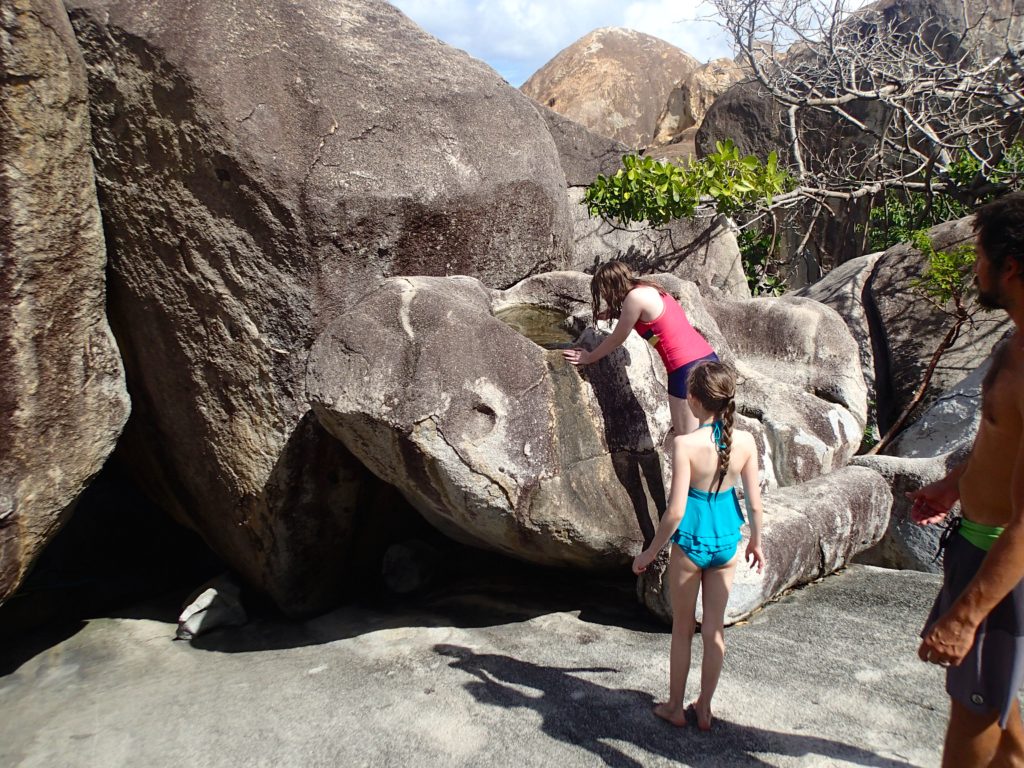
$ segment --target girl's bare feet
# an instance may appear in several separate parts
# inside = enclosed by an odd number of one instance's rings
[[[710,731],[713,719],[710,704],[704,704],[699,697],[691,706],[695,712],[698,728],[703,731]]]
[[[686,709],[681,705],[673,707],[667,702],[655,706],[653,710],[655,715],[667,721],[677,727],[681,727],[686,726]]]

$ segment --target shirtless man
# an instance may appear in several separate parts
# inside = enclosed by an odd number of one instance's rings
[[[1012,193],[978,209],[975,221],[977,256],[974,271],[982,305],[1005,310],[1017,328],[997,353],[983,385],[981,425],[969,457],[940,480],[906,495],[913,501],[911,516],[919,525],[941,522],[959,498],[964,516],[944,546],[944,584],[923,632],[918,654],[924,661],[948,667],[946,688],[951,698],[951,712],[944,747],[943,768],[972,768],[976,766],[1024,766],[1024,735],[1017,695],[1024,677],[1024,193]]]

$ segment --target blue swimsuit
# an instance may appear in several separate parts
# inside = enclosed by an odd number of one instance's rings
[[[717,493],[689,488],[685,513],[672,539],[699,569],[724,566],[733,558],[741,538],[740,527],[744,521],[735,488],[723,489]]]

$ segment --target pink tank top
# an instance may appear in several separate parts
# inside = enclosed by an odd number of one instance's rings
[[[690,324],[681,305],[670,295],[662,293],[663,309],[660,315],[652,322],[638,321],[633,328],[657,349],[668,372],[672,372],[686,364],[712,354],[713,350],[708,343]]]

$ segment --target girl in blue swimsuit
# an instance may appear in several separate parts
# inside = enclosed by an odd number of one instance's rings
[[[650,545],[634,559],[633,572],[641,574],[670,540],[674,542],[669,562],[668,577],[673,616],[670,663],[669,700],[654,707],[654,714],[680,727],[686,724],[685,688],[690,666],[691,646],[696,624],[695,608],[699,588],[703,588],[701,636],[704,646],[700,694],[693,704],[699,728],[706,730],[712,726],[711,701],[720,676],[724,658],[724,614],[735,571],[743,519],[735,488],[736,481],[742,482],[751,527],[744,558],[761,574],[764,564],[761,542],[762,511],[758,478],[758,453],[752,434],[733,429],[736,376],[731,366],[718,362],[707,362],[697,365],[689,375],[687,401],[700,426],[693,432],[673,438],[673,472],[669,504]]]

